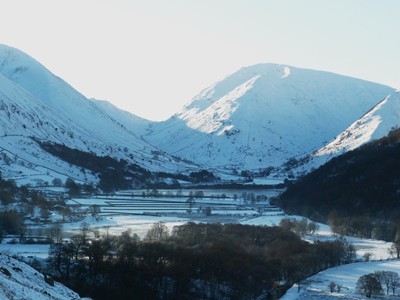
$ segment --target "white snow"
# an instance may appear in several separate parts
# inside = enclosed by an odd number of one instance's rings
[[[165,151],[210,168],[262,169],[271,166],[279,166],[291,158],[298,158],[321,148],[387,95],[394,92],[393,88],[365,81],[329,73],[271,64],[261,64],[242,69],[203,91],[184,107],[181,112],[166,121],[152,124],[144,139]]]
[[[84,223],[89,225],[91,231],[97,230],[101,234],[105,234],[108,232],[109,234],[118,235],[129,229],[141,238],[144,238],[149,229],[157,222],[164,222],[170,231],[171,231],[173,227],[187,223],[189,220],[184,218],[146,215],[141,216],[139,215],[131,216],[133,215],[125,215],[118,213],[115,215],[105,217],[98,221],[97,221],[90,217],[85,218],[84,220],[78,222],[65,224],[63,228],[66,236],[70,237],[71,235],[78,234],[81,230],[82,224]]]
[[[39,258],[46,258],[48,257],[49,245],[47,244],[21,244],[17,243],[13,244],[9,244],[2,242],[4,243],[0,243],[0,253],[4,254],[15,255],[25,257],[31,256]]]
[[[392,243],[373,239],[366,239],[348,236],[341,237],[345,239],[350,243],[355,246],[357,258],[361,259],[366,252],[373,254],[370,259],[375,260],[387,259],[391,258],[389,251]],[[262,216],[242,221],[241,224],[261,226],[265,225],[268,226],[278,226],[281,220],[288,217],[300,220],[305,217],[299,216],[291,216],[285,215],[282,211],[278,210],[279,211],[267,213]],[[313,242],[317,240],[324,241],[333,241],[339,238],[339,236],[334,235],[328,225],[320,223],[316,223],[319,225],[319,230],[313,235],[304,237],[306,241]]]
[[[285,66],[283,70],[283,76],[282,74],[281,78],[285,78],[289,76],[291,73],[291,71],[289,67],[287,66]]]
[[[187,122],[187,125],[191,128],[206,133],[213,133],[220,129],[220,127],[228,122],[231,117],[238,107],[238,100],[245,95],[248,91],[252,89],[255,81],[261,76],[257,75],[240,85],[230,92],[216,101],[210,106],[199,114],[196,113],[196,109],[192,109],[182,114],[181,119]],[[235,127],[231,125],[224,128],[228,130]]]
[[[5,255],[0,255],[0,299],[31,300],[66,300],[81,299],[78,294],[69,289],[56,281],[53,286],[45,282],[43,275],[24,263]]]
[[[40,140],[62,144],[72,148],[94,153],[101,156],[109,156],[135,163],[151,170],[162,171],[182,171],[192,166],[177,160],[145,142],[140,136],[150,122],[118,109],[105,101],[90,101],[61,79],[54,75],[38,62],[21,51],[4,45],[0,45],[0,150],[11,159],[5,160],[2,156],[0,168],[5,177],[15,179],[20,183],[32,183],[43,176],[64,178],[69,177],[82,181],[93,181],[97,179],[89,174],[80,174],[81,169],[64,163],[43,151],[30,138],[34,137]],[[21,182],[18,173],[26,177]],[[31,170],[30,176],[26,176],[27,170]]]
[[[28,55],[16,49],[0,44],[0,150],[10,159],[1,159],[0,169],[7,178],[16,179],[19,184],[46,181],[56,177],[64,178],[71,177],[80,181],[97,182],[97,178],[88,171],[84,174],[81,169],[67,164],[44,152],[30,139],[33,137],[104,156],[109,156],[135,163],[154,171],[177,172],[188,172],[203,167],[218,169],[261,169],[273,166],[278,167],[291,158],[298,158],[320,149],[383,98],[394,92],[392,88],[369,82],[330,73],[296,68],[284,65],[262,64],[246,67],[204,90],[174,116],[165,122],[150,122],[118,109],[106,101],[89,100]],[[365,130],[370,133],[384,123],[383,118],[371,117]],[[362,142],[369,139],[367,133],[358,139]],[[392,96],[386,101],[390,104],[397,96]],[[175,157],[185,158],[185,162]]]
[[[368,112],[352,124],[344,131],[340,134],[331,142],[316,152],[313,156],[314,160],[310,163],[320,164],[334,157],[343,153],[357,148],[366,143],[386,136],[390,131],[399,127],[400,125],[400,94],[397,92],[386,97]]]
[[[293,173],[303,173],[320,166],[334,157],[355,149],[367,143],[381,138],[388,135],[391,130],[399,128],[400,124],[400,96],[399,92],[396,92],[387,96],[381,101],[361,117],[354,122],[345,130],[339,134],[330,142],[320,149],[309,155],[309,159],[303,164],[293,169]]]
[[[305,280],[305,285],[301,287],[300,293],[298,290],[298,286],[296,285],[289,289],[285,295],[280,300],[311,299],[364,299],[366,298],[357,293],[355,288],[357,280],[362,276],[377,271],[392,271],[400,274],[400,260],[389,260],[387,261],[362,262],[344,265],[338,267],[325,270]],[[328,284],[332,281],[343,286],[340,293],[329,293]]]

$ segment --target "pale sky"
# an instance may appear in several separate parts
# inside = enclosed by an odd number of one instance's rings
[[[89,98],[104,99],[123,109],[152,120],[163,120],[172,115],[204,88],[244,66],[266,62],[286,64],[306,68],[329,71],[381,83],[400,88],[400,0],[141,0],[0,0],[0,43],[15,47],[32,56]]]

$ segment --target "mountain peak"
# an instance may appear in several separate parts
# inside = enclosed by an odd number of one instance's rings
[[[393,88],[366,81],[332,73],[298,68],[285,65],[271,64],[267,63],[244,67],[202,91],[177,114],[172,118],[153,127],[152,132],[146,137],[148,141],[165,151],[174,153],[199,164],[205,164],[213,166],[235,166],[253,168],[277,166],[291,158],[298,157],[319,149],[377,103],[381,99],[394,92]],[[171,140],[167,144],[164,140]]]
[[[281,64],[269,63],[261,63],[257,64],[243,67],[233,74],[237,73],[250,74],[264,75],[271,76],[275,76],[278,78],[282,78],[282,76],[286,75],[288,70],[290,73],[291,66]]]
[[[71,166],[44,152],[32,139],[36,139],[44,142],[64,145],[70,148],[86,152],[90,152],[99,156],[110,156],[117,159],[122,159],[149,169],[158,171],[167,169],[174,170],[186,168],[166,154],[153,155],[159,150],[142,140],[140,136],[145,130],[149,122],[121,110],[105,102],[91,101],[28,55],[17,49],[0,44],[0,146],[7,155],[13,158],[12,164],[0,166],[1,171],[6,178],[21,179],[25,183],[31,183],[36,178],[22,178],[19,174],[28,167],[35,170],[36,177],[45,178],[41,172],[54,174],[63,178],[69,177],[84,181],[92,181],[96,180],[95,176],[86,173],[77,167]]]
[[[188,103],[185,107],[190,109],[191,107],[196,106],[200,108],[216,100],[230,92],[237,87],[242,84],[248,81],[252,78],[256,76],[267,76],[271,79],[273,78],[278,79],[282,78],[290,73],[290,66],[281,65],[270,63],[262,63],[259,64],[243,67],[234,73],[215,83],[209,87],[203,90]]]

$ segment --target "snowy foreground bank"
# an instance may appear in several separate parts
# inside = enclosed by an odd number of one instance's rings
[[[78,294],[67,288],[60,283],[49,280],[46,281],[43,275],[31,267],[24,263],[4,255],[0,255],[0,299],[13,299],[36,300],[51,300],[49,299],[68,300],[81,299]]]
[[[361,262],[341,266],[325,270],[309,278],[299,290],[297,285],[294,285],[280,300],[309,299],[366,299],[356,291],[356,284],[359,277],[377,271],[392,271],[400,274],[400,260],[389,260],[387,261]],[[334,282],[338,285],[342,286],[340,293],[330,293],[328,286],[329,282]],[[386,296],[390,299],[400,299],[400,297],[392,296]]]

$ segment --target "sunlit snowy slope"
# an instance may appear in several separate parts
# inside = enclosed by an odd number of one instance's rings
[[[175,171],[182,168],[181,162],[177,162],[140,138],[140,134],[149,122],[119,109],[103,101],[90,101],[31,57],[16,49],[0,44],[0,147],[1,153],[0,168],[4,177],[19,179],[17,174],[31,175],[47,173],[59,177],[70,177],[83,180],[92,179],[90,174],[83,175],[80,170],[55,158],[41,150],[31,137],[45,141],[63,144],[69,147],[103,156],[108,155],[119,159],[122,158],[152,170]]]
[[[206,166],[238,168],[264,168],[270,166],[278,166],[292,158],[296,158],[319,149],[348,127],[352,123],[394,90],[389,87],[361,80],[325,72],[309,70],[274,64],[260,64],[244,68],[201,92],[178,113],[166,121],[151,125],[148,133],[144,137],[148,142],[167,152]]]
[[[313,156],[317,157],[323,157],[322,160],[326,160],[343,153],[357,148],[366,143],[386,136],[391,130],[399,128],[400,124],[400,93],[396,92],[386,97],[367,113],[348,127],[348,128],[339,135],[330,143],[315,153]]]

